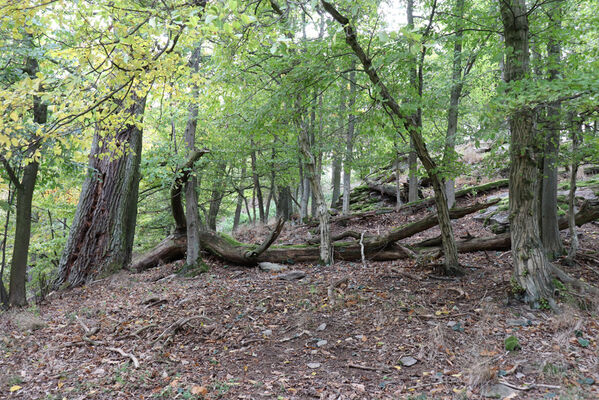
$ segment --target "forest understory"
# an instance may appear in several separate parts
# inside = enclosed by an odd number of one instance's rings
[[[459,255],[468,272],[461,278],[440,277],[431,261],[411,259],[382,262],[336,262],[331,266],[297,263],[278,273],[231,265],[207,255],[208,272],[193,276],[177,275],[183,260],[137,273],[125,271],[80,288],[52,293],[43,303],[21,311],[16,310],[0,315],[0,370],[10,371],[0,377],[2,397],[28,399],[230,398],[249,399],[406,399],[554,398],[565,399],[597,398],[599,394],[597,360],[599,327],[594,306],[581,311],[576,295],[561,294],[562,313],[534,309],[511,299],[511,252],[486,251]],[[574,266],[560,265],[568,273],[597,286],[599,282],[599,225],[595,221],[580,227],[580,250]],[[429,213],[425,208],[414,214],[396,212],[347,221],[334,229],[379,234]],[[472,214],[453,222],[456,237],[489,237],[490,229]],[[277,243],[301,243],[310,237],[310,225],[286,225]],[[263,227],[238,231],[237,238],[245,242],[260,243],[269,231]],[[459,207],[500,195],[506,189],[457,201]],[[437,226],[406,240],[406,245],[439,235]],[[288,272],[301,271],[306,277],[286,281]],[[561,231],[566,244],[570,239]]]

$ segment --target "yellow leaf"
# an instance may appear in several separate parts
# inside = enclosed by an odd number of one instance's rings
[[[10,392],[15,392],[21,389],[22,389],[22,387],[18,385],[15,385],[10,388]]]
[[[15,111],[14,111],[10,114],[10,118],[14,121],[17,121],[19,118],[19,114]]]
[[[401,366],[396,365],[396,366],[393,367],[398,370],[398,371],[402,369]]]
[[[191,394],[196,395],[201,395],[203,396],[207,394],[208,392],[208,391],[205,386],[194,385],[191,389]]]

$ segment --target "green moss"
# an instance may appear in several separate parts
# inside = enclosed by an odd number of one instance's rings
[[[238,241],[231,236],[225,233],[220,232],[219,235],[221,238],[233,246],[240,247],[252,248],[257,246],[251,245],[249,245]]]

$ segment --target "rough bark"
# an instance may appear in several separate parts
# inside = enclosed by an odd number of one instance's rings
[[[240,223],[240,220],[243,203],[245,199],[242,189],[237,189],[238,194],[232,230],[235,231],[238,227]],[[239,183],[240,188],[243,187],[243,181],[246,173],[245,160],[242,169],[241,168],[240,185]],[[248,218],[250,217],[248,209]],[[247,206],[247,200],[246,203]]]
[[[2,246],[2,251],[0,269],[0,302],[8,307],[8,292],[5,287],[3,279],[6,262],[6,253],[8,237],[8,231],[10,222],[11,212],[11,208],[13,204],[14,194],[14,190],[12,190],[13,182],[9,180],[8,186],[8,190],[7,201],[8,207],[6,211],[6,215],[4,224]]]
[[[289,186],[281,186],[278,191],[277,212],[277,217],[279,217],[286,221],[290,219],[292,212],[292,208],[291,191]]]
[[[527,106],[522,106],[510,114],[508,119],[511,134],[510,149],[510,228],[514,277],[524,293],[524,300],[534,305],[543,299],[553,299],[552,266],[548,261],[540,237],[538,219],[538,173],[535,147],[537,146],[533,129],[535,111]],[[526,6],[524,0],[499,0],[507,52],[505,67],[505,79],[508,84],[525,79],[530,70],[529,37],[529,29]]]
[[[89,166],[90,174],[84,182],[78,205],[66,245],[59,264],[59,274],[54,287],[70,287],[80,285],[96,277],[125,267],[130,263],[137,213],[137,204],[142,144],[142,131],[138,125],[143,117],[146,99],[133,96],[130,104],[125,113],[128,120],[118,132],[106,132],[101,123],[97,126],[92,145]]]

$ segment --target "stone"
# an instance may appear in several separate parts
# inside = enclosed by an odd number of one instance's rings
[[[268,262],[261,262],[257,264],[261,270],[271,272],[279,272],[287,270],[288,268],[287,266],[280,264]]]
[[[414,365],[419,361],[411,356],[401,357],[400,361],[403,366],[409,367]]]
[[[263,331],[262,330],[262,334],[265,336],[267,336],[267,337],[272,335],[272,330],[268,329]]]
[[[495,385],[488,386],[483,389],[481,393],[484,397],[491,398],[495,398],[502,399],[514,395],[517,391],[505,385],[501,384],[493,384]]]
[[[294,270],[287,273],[278,274],[276,277],[278,279],[290,281],[293,280],[298,280],[303,279],[306,275],[306,273],[302,271],[298,270]]]
[[[320,367],[322,365],[318,362],[312,362],[314,363],[309,363],[307,364],[308,368],[315,369]]]
[[[326,329],[327,325],[326,323],[323,323],[319,325],[316,329],[316,331],[324,331]]]
[[[316,343],[317,347],[321,347],[326,345],[328,343],[327,340],[320,340]]]

